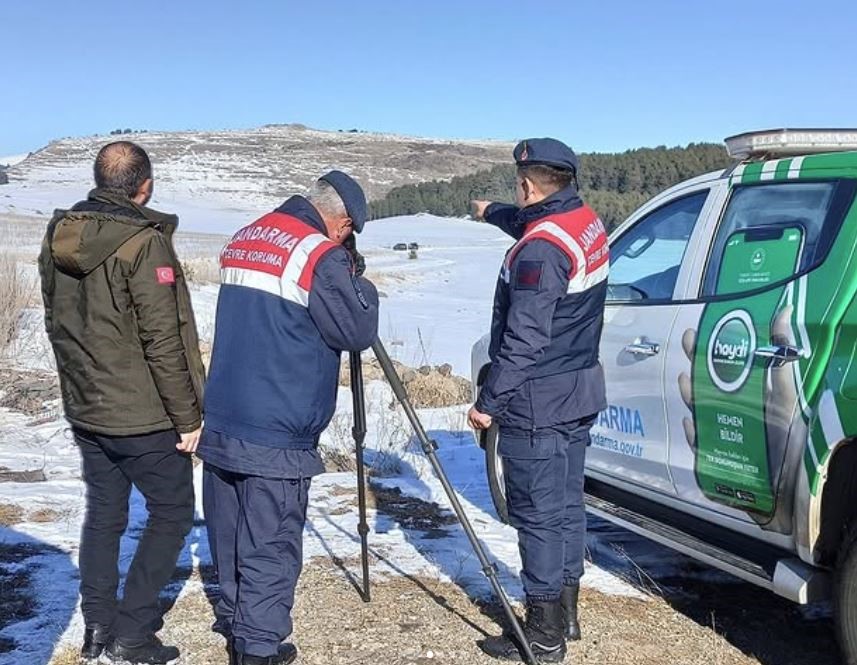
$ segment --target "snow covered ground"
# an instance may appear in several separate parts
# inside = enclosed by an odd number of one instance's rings
[[[379,327],[380,337],[393,357],[409,365],[451,363],[456,373],[469,378],[471,346],[489,330],[493,291],[502,260],[511,240],[493,227],[465,220],[422,216],[392,218],[370,223],[359,238],[359,246],[366,255],[368,276],[375,279],[383,296]],[[390,251],[395,243],[415,243],[420,247],[417,260],[408,259],[408,252]]]

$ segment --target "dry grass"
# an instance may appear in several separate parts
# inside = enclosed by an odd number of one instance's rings
[[[31,512],[27,516],[27,521],[37,523],[51,523],[59,521],[62,516],[60,512],[50,508],[42,508]]]
[[[63,513],[51,508],[42,508],[31,511],[26,511],[21,507],[15,504],[0,503],[0,526],[10,527],[23,522],[42,523],[51,523],[59,521],[63,518]]]
[[[453,406],[468,403],[472,399],[470,382],[463,378],[451,374],[443,375],[438,368],[431,368],[430,370],[417,372],[416,376],[406,384],[409,396],[417,408],[437,408]]]
[[[406,388],[410,399],[416,409],[439,408],[469,403],[472,398],[470,381],[452,374],[452,368],[448,365],[431,366],[425,365],[419,368],[410,367],[393,359],[394,369]],[[364,383],[377,380],[386,382],[386,378],[377,360],[366,353],[362,359]],[[350,362],[346,359],[342,364],[340,372],[339,385],[350,388]]]
[[[50,665],[80,665],[81,662],[79,649],[77,647],[67,646],[63,646],[54,654],[50,662]]]
[[[319,448],[326,470],[330,472],[348,472],[356,470],[355,444],[352,432],[352,418],[350,414],[339,412],[334,415],[326,432],[326,436],[320,443]]]
[[[0,503],[0,526],[7,527],[16,525],[24,521],[24,512],[22,508],[15,504]]]
[[[15,257],[3,250],[0,254],[0,357],[7,355],[22,328],[22,316],[25,309],[31,304],[36,288],[35,281],[22,272]]]
[[[395,399],[378,398],[378,393],[371,393],[366,409],[374,444],[367,458],[370,466],[369,473],[375,476],[389,476],[398,474],[401,470],[402,454],[411,440],[411,429],[401,407]],[[405,388],[413,405],[419,409],[448,407],[470,402],[470,381],[452,374],[452,366],[444,365],[433,367],[428,365],[415,369],[393,360],[394,368]],[[352,415],[338,412],[334,417],[319,446],[328,471],[353,471],[355,467],[355,450],[352,432]],[[364,384],[374,381],[388,382],[376,358],[364,356],[362,364]],[[341,367],[339,381],[340,386],[350,387],[350,364],[347,358]],[[460,431],[464,426],[463,414],[450,414],[449,419],[451,431]]]
[[[220,283],[220,272],[219,259],[216,257],[197,257],[182,260],[182,268],[187,282],[200,285]]]

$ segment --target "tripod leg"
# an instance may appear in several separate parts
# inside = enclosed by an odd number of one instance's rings
[[[364,465],[364,448],[366,432],[365,398],[361,357],[359,352],[352,352],[349,357],[352,394],[353,400],[354,426],[352,432],[355,444],[358,491],[358,506],[359,512],[358,531],[361,543],[362,578],[363,584],[361,595],[364,602],[371,601],[369,574],[368,549],[368,534],[369,530],[366,514],[366,491]]]
[[[436,454],[437,444],[428,437],[408,396],[405,388],[396,372],[388,355],[380,340],[376,340],[372,347],[384,373],[416,434],[423,450],[448,497],[454,511],[481,565],[483,574],[487,577],[513,629],[522,653],[522,658],[529,665],[533,665],[537,662],[521,625],[511,606],[508,598],[497,577],[496,568],[489,560]]]

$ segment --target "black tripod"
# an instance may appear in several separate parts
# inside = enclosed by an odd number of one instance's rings
[[[368,535],[369,529],[366,517],[366,493],[364,467],[364,451],[366,431],[365,399],[361,357],[359,352],[351,352],[349,357],[350,363],[350,376],[353,401],[353,413],[354,425],[352,431],[355,444],[358,490],[358,506],[359,512],[358,531],[361,542],[361,552],[363,583],[361,594],[363,601],[368,603],[371,599],[370,591],[368,560]]]
[[[530,665],[535,665],[536,661],[519,621],[512,608],[505,592],[499,582],[496,569],[485,553],[436,454],[437,443],[428,437],[421,423],[402,383],[387,353],[380,340],[376,340],[372,347],[386,378],[403,409],[434,471],[447,495],[458,520],[462,526],[482,568],[482,572],[488,579],[513,629],[523,660]],[[354,434],[357,458],[359,512],[360,516],[358,530],[360,534],[363,571],[363,600],[369,602],[368,554],[365,491],[363,473],[363,447],[366,433],[365,404],[362,375],[362,367],[359,353],[350,353],[352,391],[354,407]]]

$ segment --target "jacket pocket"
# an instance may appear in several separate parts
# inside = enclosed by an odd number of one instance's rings
[[[563,510],[565,466],[563,457],[558,453],[558,438],[556,434],[501,433],[498,449],[503,459],[505,485],[511,525],[517,528],[535,523],[544,525],[561,518]]]
[[[498,420],[501,425],[513,429],[522,429],[529,430],[533,427],[534,419],[534,405],[532,395],[532,381],[527,381],[519,387],[508,401],[505,409],[502,414],[498,415]]]

